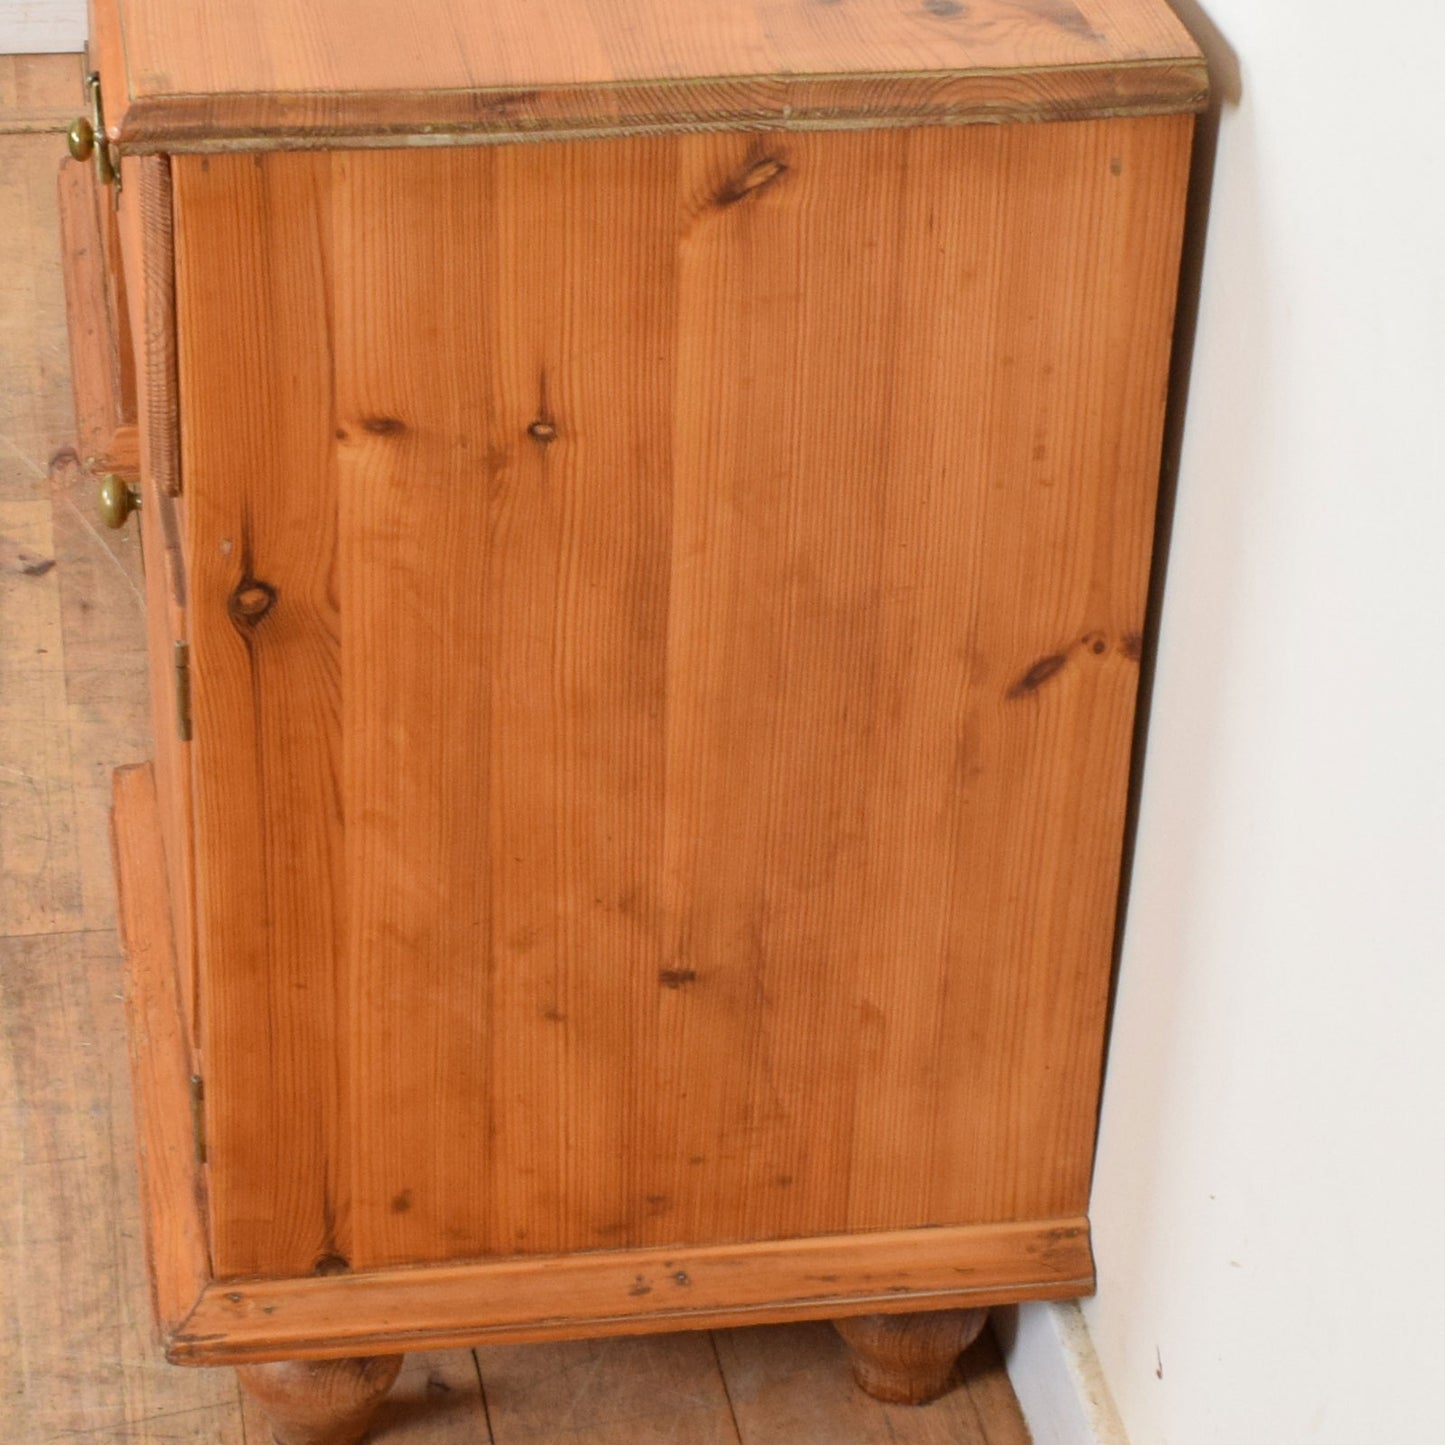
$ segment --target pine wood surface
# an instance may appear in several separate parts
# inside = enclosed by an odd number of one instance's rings
[[[1086,1222],[1080,1219],[1036,1225],[1004,1224],[875,1233],[740,1245],[581,1253],[538,1261],[524,1258],[273,1280],[217,1280],[206,1288],[195,1308],[168,1339],[169,1356],[180,1363],[205,1364],[368,1355],[492,1340],[516,1342],[803,1319],[832,1319],[851,1314],[982,1307],[1025,1299],[1075,1297],[1093,1290],[1093,1270]]]
[[[143,503],[137,525],[144,538],[146,555],[155,561],[145,575],[147,637],[150,665],[154,774],[161,819],[171,934],[180,974],[188,1040],[196,1040],[197,954],[194,932],[194,856],[191,841],[191,784],[187,745],[180,739],[176,719],[174,665],[176,641],[186,639],[185,604],[186,587],[180,523],[178,433],[175,368],[172,239],[169,164],[163,157],[126,158],[119,212],[131,332],[141,349],[135,376]]]
[[[255,1403],[277,1445],[358,1445],[369,1431],[378,1407],[400,1374],[402,1359],[398,1356],[325,1360],[291,1360],[239,1367],[236,1374],[246,1396]]]
[[[853,1378],[868,1395],[883,1402],[917,1405],[936,1399],[949,1388],[958,1356],[975,1341],[987,1323],[986,1309],[956,1309],[904,1314],[874,1314],[836,1319],[835,1327],[848,1347]]]
[[[0,135],[40,132],[62,133],[85,108],[82,57],[74,54],[0,56]]]
[[[128,1040],[153,1310],[162,1332],[172,1331],[186,1318],[211,1274],[206,1228],[203,1177],[196,1161],[189,1084],[193,1069],[172,933],[160,813],[153,766],[146,764],[116,770],[111,840],[116,862],[120,936],[127,959]]]
[[[72,388],[76,412],[77,443],[84,459],[96,472],[116,471],[132,482],[140,477],[140,464],[136,417],[135,353],[122,275],[119,236],[109,190],[99,185],[92,165],[67,159],[60,165],[58,183],[60,239],[67,296],[67,311],[77,322],[69,328]]]
[[[121,962],[107,826],[113,766],[144,760],[150,748],[139,560],[134,526],[112,535],[93,523],[92,480],[75,466],[55,201],[56,137],[0,137],[0,456],[0,1230],[0,1433],[9,1445],[165,1440],[186,1445],[267,1445],[257,1411],[239,1400],[233,1372],[166,1366],[150,1325],[130,1108]],[[1022,1420],[995,1407],[1007,1378],[985,1344],[963,1359],[960,1389],[924,1411],[886,1410],[852,1389],[835,1332],[825,1324],[715,1334],[723,1369],[699,1345],[707,1334],[413,1354],[381,1409],[373,1436],[379,1445],[531,1445],[554,1440],[583,1445],[713,1441],[751,1445],[811,1445],[798,1423],[839,1412],[819,1443],[1025,1445]],[[697,1424],[720,1398],[737,1406],[737,1422]],[[993,1423],[977,1434],[954,1425],[993,1411]],[[42,68],[26,81],[44,98]]]
[[[199,8],[178,0],[96,0],[92,42],[111,92],[106,114],[128,149],[197,149],[414,137],[433,143],[451,136],[582,134],[710,127],[827,127],[857,123],[952,122],[1013,116],[1052,117],[1199,109],[1208,83],[1198,49],[1162,0],[732,0],[699,8],[660,0],[555,0],[479,5],[450,0],[349,0],[271,0]]]
[[[176,159],[178,289],[196,723],[195,766],[214,1261],[222,1277],[412,1262],[1079,1216],[1087,1196],[1121,827],[1190,119],[1175,117],[1072,125],[781,137],[669,137],[554,147]]]

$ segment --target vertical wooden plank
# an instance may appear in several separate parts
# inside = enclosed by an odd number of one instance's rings
[[[649,878],[660,840],[663,593],[666,588],[669,304],[671,149],[662,143],[352,158],[337,173],[337,388],[351,962],[358,1259],[379,1264],[424,1256],[444,1237],[457,1254],[609,1243],[632,1228],[634,1148],[620,1147],[646,1045],[636,1002],[658,986],[646,972]]]
[[[175,643],[187,640],[185,572],[178,503],[171,498],[178,485],[179,421],[176,382],[172,186],[168,159],[152,156],[124,160],[119,218],[128,270],[123,291],[131,317],[126,336],[139,338],[135,392],[143,505],[137,523],[148,562],[144,577],[146,642],[149,654],[154,759],[176,953],[189,1035],[194,1049],[198,1038],[199,962],[196,935],[191,763],[189,745],[180,737],[176,716]]]
[[[683,1130],[699,1174],[693,1227],[708,1237],[1039,1216],[1084,1208],[1137,650],[1147,565],[1188,119],[765,140],[720,169],[723,138],[683,141],[700,166],[696,191],[724,199],[687,237],[682,287],[682,362],[669,698],[669,869],[679,969],[696,980],[662,1046],[675,1080],[660,1091],[660,1131]]]
[[[1187,116],[1043,128],[1035,141],[1024,127],[1001,133],[991,156],[973,156],[979,191],[971,230],[1000,229],[973,294],[995,297],[986,337],[959,372],[991,390],[978,422],[986,449],[978,455],[987,519],[974,590],[973,668],[957,732],[967,788],[948,826],[957,874],[939,923],[949,972],[938,991],[934,1042],[944,1081],[930,1114],[937,1141],[927,1217],[963,1210],[993,1217],[1038,1217],[1087,1205],[1139,647],[1148,574],[1191,121]],[[917,298],[912,316],[920,326],[937,313],[937,290]]]
[[[850,1167],[848,1122],[857,1085],[852,974],[861,944],[857,895],[866,882],[865,768],[878,731],[870,710],[879,662],[879,599],[872,587],[884,538],[887,421],[898,385],[891,316],[904,258],[897,227],[902,134],[852,137],[696,137],[680,141],[691,224],[682,244],[674,569],[669,620],[667,965],[681,982],[666,1010],[655,1111],[661,1140],[676,1138],[683,1237],[761,1237],[811,1232],[839,1219]]]
[[[154,770],[149,764],[116,770],[112,828],[120,935],[127,959],[127,1028],[152,1309],[162,1330],[172,1331],[191,1313],[211,1275],[189,1085],[191,1060],[174,954]]]
[[[201,1042],[205,1057],[214,1265],[219,1274],[298,1273],[343,1267],[351,1251],[338,1015],[344,952],[339,628],[336,590],[329,213],[324,203],[331,158],[220,156],[174,160],[179,361],[190,593],[197,913],[202,965]]]
[[[496,227],[496,412],[510,463],[497,479],[494,519],[497,562],[489,600],[499,643],[492,678],[492,814],[496,1039],[489,1084],[498,1106],[493,1170],[499,1205],[495,1248],[534,1252],[633,1243],[644,1230],[639,1220],[668,1206],[638,1145],[648,1110],[649,1004],[661,986],[657,942],[664,773],[665,637],[670,538],[675,150],[670,139],[497,151]]]
[[[490,893],[486,814],[487,674],[471,657],[491,650],[486,608],[487,376],[491,364],[476,253],[488,244],[470,221],[489,209],[488,170],[441,153],[418,157],[405,191],[393,158],[338,157],[322,204],[335,204],[334,294],[334,434],[339,536],[337,587],[343,629],[340,801],[346,818],[347,940],[344,1013],[333,1046],[345,1054],[351,1082],[346,1128],[354,1141],[354,1262],[360,1265],[415,1256],[418,1235],[464,1255],[482,1251],[491,1202],[485,1062],[491,1028],[487,1007]]]

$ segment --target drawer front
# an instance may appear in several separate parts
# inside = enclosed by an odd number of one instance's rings
[[[112,190],[99,182],[93,164],[67,160],[61,167],[58,184],[61,251],[78,441],[83,459],[97,471],[116,471],[132,482],[139,473],[135,360]]]
[[[196,846],[213,1249],[218,1275],[286,1274],[466,1257],[761,1239],[1079,1215],[1087,1193],[1191,119],[772,136],[702,135],[507,147],[175,159],[179,345],[195,719]]]

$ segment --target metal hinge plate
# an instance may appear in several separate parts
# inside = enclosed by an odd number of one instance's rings
[[[180,740],[190,742],[192,735],[190,666],[188,643],[184,640],[175,640],[173,650],[177,732]]]
[[[204,1087],[201,1075],[193,1074],[189,1080],[191,1104],[194,1153],[197,1164],[205,1164],[207,1160],[204,1114]]]

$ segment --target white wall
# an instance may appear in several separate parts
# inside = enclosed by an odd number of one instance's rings
[[[1238,57],[1239,98],[1221,114],[1133,879],[1108,1069],[1093,1205],[1100,1288],[1085,1317],[1132,1445],[1271,1445],[1445,1442],[1445,764],[1445,223],[1445,126],[1440,103],[1445,9],[1431,0],[1392,0],[1366,10],[1323,0],[1204,0],[1210,18]]]
[[[0,55],[78,52],[84,49],[86,37],[86,0],[0,0]]]

